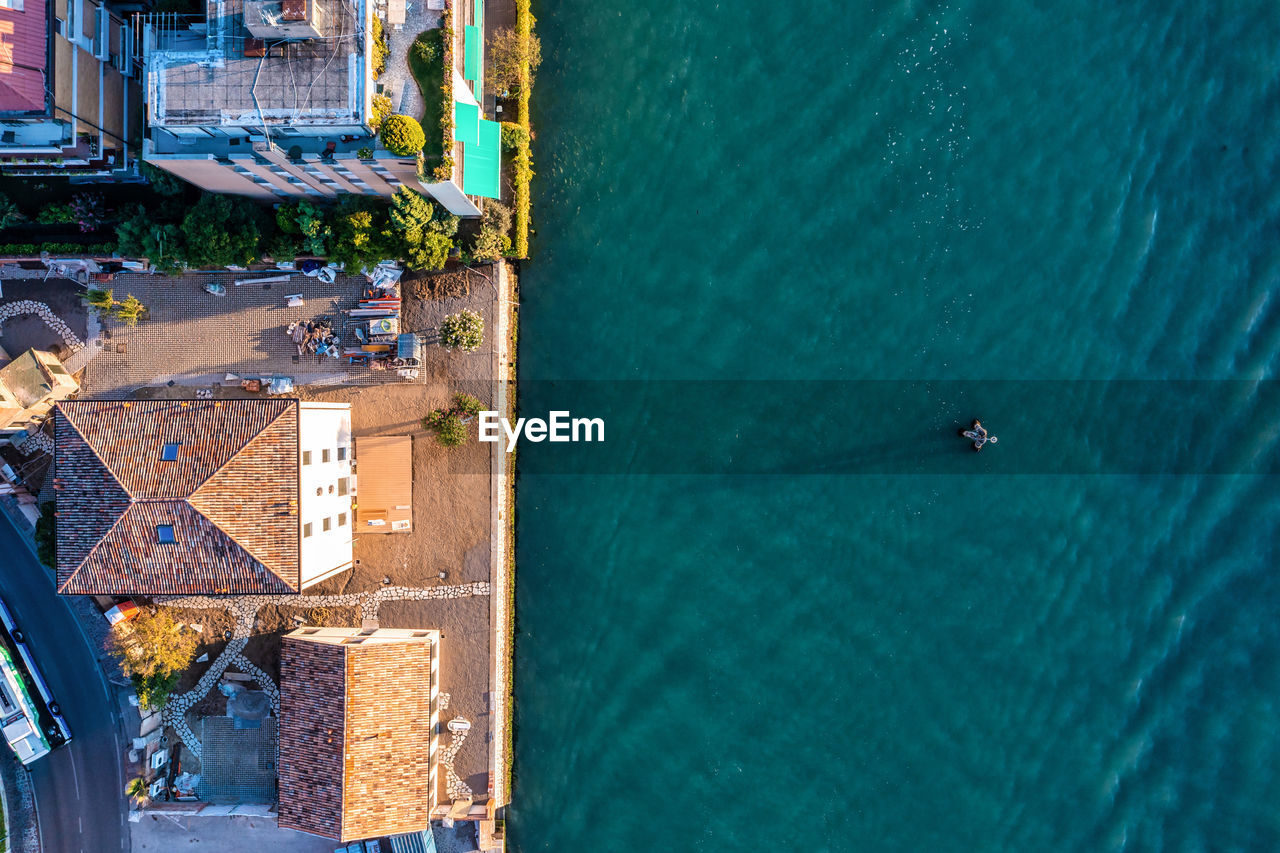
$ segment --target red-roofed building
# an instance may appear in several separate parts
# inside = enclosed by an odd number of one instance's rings
[[[279,768],[279,825],[345,842],[428,830],[438,800],[437,751],[439,732],[439,631],[432,630],[329,628],[308,627],[286,634],[281,650],[281,674]]]
[[[55,408],[54,486],[57,502],[56,583],[63,594],[291,594],[351,566],[350,410],[346,404],[301,403],[292,399],[169,401],[64,401]],[[316,464],[321,454],[329,465]]]
[[[141,67],[135,55],[136,34],[129,23],[96,0],[0,0],[0,169],[6,174],[53,175],[106,175],[130,167],[131,150],[140,147],[143,98],[140,80]]]

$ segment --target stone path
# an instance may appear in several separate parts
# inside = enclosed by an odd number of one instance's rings
[[[6,320],[19,316],[30,314],[35,314],[41,317],[47,325],[61,337],[69,350],[73,353],[78,353],[85,348],[85,342],[80,340],[72,331],[69,326],[56,315],[45,303],[32,300],[19,300],[13,302],[0,305],[0,326]]]
[[[162,711],[163,723],[172,727],[179,738],[196,757],[202,757],[201,743],[187,723],[186,713],[213,689],[226,670],[232,666],[253,678],[270,698],[273,713],[279,718],[279,689],[269,675],[246,658],[242,653],[252,634],[259,608],[270,605],[310,607],[359,606],[362,619],[377,620],[380,606],[384,601],[450,599],[489,595],[489,585],[486,581],[466,584],[420,588],[389,586],[370,592],[335,595],[253,595],[232,597],[190,596],[155,599],[158,603],[171,607],[193,609],[225,609],[233,616],[235,623],[232,638],[218,658],[213,661],[192,690],[169,699]],[[452,775],[452,764],[447,767]]]
[[[447,791],[450,799],[455,800],[473,795],[472,789],[456,774],[453,764],[453,760],[467,738],[468,731],[456,732],[451,732],[451,743],[441,751],[438,758],[439,764],[445,767]]]

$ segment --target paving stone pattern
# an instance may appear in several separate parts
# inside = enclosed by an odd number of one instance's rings
[[[300,356],[285,330],[290,322],[332,317],[335,333],[342,334],[347,319],[339,312],[356,306],[366,281],[364,277],[339,277],[333,285],[297,273],[287,281],[235,286],[233,281],[275,277],[282,273],[222,272],[187,273],[179,277],[141,274],[117,274],[112,284],[118,298],[134,294],[148,309],[147,317],[131,328],[109,317],[101,321],[108,337],[94,359],[84,384],[85,394],[102,398],[126,398],[135,388],[172,382],[188,386],[205,386],[222,381],[227,372],[248,376],[280,375],[293,377],[300,385],[331,376],[335,382],[373,383],[399,380],[394,371],[380,371],[313,354]],[[202,288],[211,281],[225,285],[226,296],[211,295]],[[287,308],[286,296],[301,294],[304,306]],[[353,332],[342,335],[345,343],[354,343]]]

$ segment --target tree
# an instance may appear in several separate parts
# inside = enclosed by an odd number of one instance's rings
[[[187,266],[198,268],[217,268],[233,265],[245,266],[257,259],[261,240],[262,211],[255,203],[244,199],[206,193],[184,218],[181,228],[184,239]]]
[[[484,326],[482,317],[475,310],[465,309],[459,313],[445,317],[440,326],[440,342],[446,349],[458,349],[464,352],[476,352],[483,343]]]
[[[108,637],[108,650],[135,683],[141,704],[153,709],[160,707],[177,682],[179,674],[189,666],[195,656],[198,643],[196,634],[183,628],[166,610],[158,610],[154,613],[142,612],[136,619],[118,624]]]
[[[136,326],[142,314],[146,309],[142,302],[131,294],[122,301],[115,304],[112,313],[117,319],[129,326]]]
[[[117,227],[117,250],[124,258],[148,258],[154,267],[167,271],[179,268],[183,247],[183,235],[177,225],[156,222],[144,206],[139,205],[134,216],[121,222]]]
[[[112,289],[105,289],[89,288],[83,296],[83,301],[100,316],[110,313],[117,303],[114,297]]]
[[[152,187],[158,194],[168,196],[175,196],[183,194],[191,185],[169,172],[155,166],[150,163],[143,161],[140,165],[140,174],[149,181]]]
[[[405,258],[408,268],[414,270],[438,270],[444,268],[453,245],[450,238],[436,231],[428,230],[421,232],[419,242],[407,244]]]
[[[141,777],[136,777],[130,781],[126,788],[125,794],[140,803],[145,803],[149,798],[147,782]]]
[[[489,70],[485,82],[497,92],[505,93],[519,86],[521,66],[527,64],[530,86],[532,83],[534,74],[541,61],[540,42],[537,36],[531,33],[527,38],[522,38],[517,31],[509,28],[501,28],[494,33],[487,46],[487,56],[489,63]]]
[[[392,114],[383,121],[380,131],[380,138],[384,147],[393,153],[402,156],[408,156],[421,152],[426,142],[426,138],[421,125],[415,118],[401,114]]]
[[[398,234],[392,230],[386,205],[358,196],[347,196],[332,212],[332,248],[329,254],[330,260],[342,264],[350,270],[368,269],[385,259],[400,257],[402,243]]]
[[[406,235],[421,231],[435,218],[435,205],[423,195],[406,187],[400,187],[391,199],[390,218],[392,223]]]

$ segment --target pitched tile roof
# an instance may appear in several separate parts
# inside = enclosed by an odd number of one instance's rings
[[[282,658],[279,795],[279,825],[310,832],[344,842],[427,829],[435,802],[432,702],[436,642],[383,640],[348,644],[316,642],[291,634],[284,638]]]
[[[56,406],[54,475],[58,504],[56,564],[59,592],[105,594],[284,593],[297,591],[299,582],[298,477],[298,408],[296,400],[238,400],[230,401],[65,401]],[[159,543],[156,527],[172,525],[175,543]],[[178,444],[176,460],[162,460],[165,444]]]

